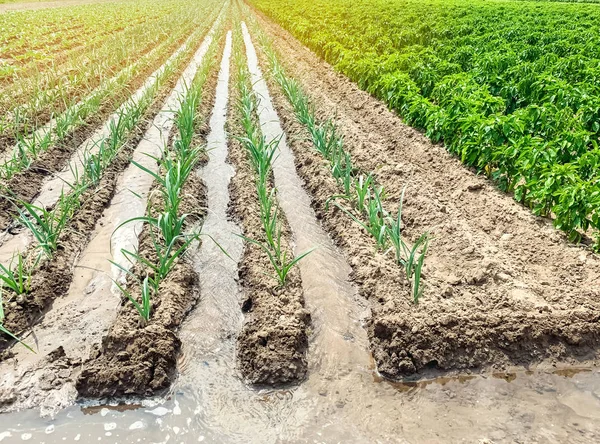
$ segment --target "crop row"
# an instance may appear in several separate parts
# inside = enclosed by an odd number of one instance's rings
[[[256,190],[260,209],[260,218],[263,230],[263,239],[243,238],[248,242],[258,246],[267,256],[273,268],[274,274],[280,286],[285,286],[289,272],[302,258],[309,254],[310,250],[295,257],[291,255],[282,239],[282,230],[280,209],[277,200],[277,188],[271,187],[273,163],[277,156],[278,146],[281,138],[267,140],[256,120],[258,100],[255,93],[251,90],[250,74],[246,66],[240,45],[235,45],[234,57],[238,68],[237,77],[237,85],[240,97],[237,105],[241,120],[243,132],[239,139],[246,151],[248,160],[254,169]],[[238,39],[242,36],[238,35]]]
[[[281,64],[269,38],[262,32],[255,22],[251,22],[254,31],[258,36],[269,64],[271,74],[291,106],[299,123],[303,125],[315,150],[328,161],[330,174],[334,177],[341,193],[328,197],[328,203],[334,205],[373,237],[378,249],[383,253],[393,252],[395,263],[403,268],[406,278],[411,282],[413,302],[417,303],[422,293],[421,274],[430,238],[428,233],[423,233],[412,245],[403,237],[402,210],[402,197],[397,212],[394,216],[385,209],[386,192],[383,186],[377,184],[374,172],[363,172],[353,164],[351,156],[344,148],[344,140],[332,118],[322,119],[317,117],[314,106],[297,81],[288,75]],[[350,204],[349,208],[340,202]]]
[[[173,57],[155,75],[151,76],[145,89],[125,103],[110,120],[107,137],[102,137],[82,152],[82,170],[73,170],[73,180],[66,183],[58,201],[50,208],[33,205],[25,201],[16,201],[15,206],[20,207],[17,222],[29,230],[36,241],[34,245],[25,252],[18,252],[11,262],[2,266],[0,272],[1,287],[4,291],[4,299],[10,302],[16,297],[26,306],[28,299],[33,297],[31,283],[37,269],[52,261],[70,227],[73,218],[94,194],[94,190],[98,188],[105,173],[126,147],[131,148],[128,143],[132,136],[143,123],[143,119],[150,107],[173,76],[181,70],[181,66],[191,55],[197,46],[198,39],[205,31],[204,27],[199,29],[180,51]],[[194,102],[190,104],[190,93],[181,102],[192,108],[186,114],[179,111],[178,115],[182,134],[184,134],[183,123],[195,109],[198,98],[196,93]],[[5,332],[12,331],[18,335],[23,325],[13,324],[10,310],[6,316],[8,323],[4,323],[4,311],[0,323]],[[185,146],[184,142],[177,138],[175,146]],[[170,157],[164,157],[163,164],[170,161]],[[191,141],[188,136],[188,146]],[[129,254],[132,259],[135,254]]]
[[[155,180],[154,198],[149,201],[147,214],[124,222],[117,229],[124,225],[140,221],[147,225],[153,247],[151,254],[147,258],[137,251],[120,250],[135,268],[138,274],[131,273],[129,269],[113,263],[137,281],[140,293],[139,301],[135,298],[130,290],[116,282],[120,290],[131,302],[145,324],[150,320],[152,299],[158,292],[161,283],[167,276],[184,253],[193,242],[199,240],[201,234],[199,230],[190,229],[190,214],[181,212],[181,207],[184,196],[184,186],[200,161],[205,150],[204,146],[199,146],[196,136],[200,123],[196,112],[202,99],[201,94],[212,66],[219,40],[215,39],[211,43],[203,62],[196,73],[190,85],[184,85],[184,90],[179,99],[179,104],[175,114],[174,122],[177,132],[174,136],[170,147],[162,147],[160,156],[155,158],[159,171],[153,171],[134,161],[132,163],[146,173],[151,175]],[[222,32],[218,30],[214,33],[221,36]]]
[[[254,4],[289,30],[312,49],[368,91],[386,102],[412,125],[424,129],[433,142],[443,141],[449,151],[494,180],[502,190],[509,192],[539,215],[553,217],[556,225],[576,241],[591,228],[597,234],[600,227],[600,186],[598,137],[600,133],[599,33],[596,26],[600,13],[594,5],[514,2],[465,2],[461,0],[437,0],[426,4],[412,0],[360,0],[349,13],[345,1],[304,0],[299,2],[266,0],[255,0]]]
[[[243,255],[237,267],[244,299],[242,310],[245,314],[245,320],[237,339],[237,358],[240,372],[246,381],[256,384],[288,383],[303,378],[307,369],[306,352],[308,345],[307,328],[311,318],[305,308],[304,293],[300,273],[296,266],[310,253],[310,249],[295,255],[291,238],[291,230],[284,211],[284,198],[278,187],[282,185],[278,160],[285,140],[272,112],[268,90],[255,63],[254,48],[246,29],[240,26],[242,17],[239,2],[234,9],[232,85],[228,127],[233,137],[228,141],[229,160],[236,170],[230,184],[231,199],[230,207],[241,227],[244,243]]]

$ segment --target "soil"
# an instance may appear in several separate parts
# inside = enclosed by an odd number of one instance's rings
[[[440,371],[498,369],[513,365],[595,362],[599,340],[600,260],[582,246],[574,246],[552,227],[551,221],[536,217],[510,197],[495,189],[493,184],[464,167],[441,146],[434,145],[419,132],[403,124],[399,117],[319,59],[284,30],[260,16],[260,24],[275,41],[275,47],[288,73],[299,81],[316,106],[319,118],[335,117],[355,166],[366,172],[374,172],[377,182],[386,188],[388,212],[395,214],[402,189],[407,185],[403,208],[404,236],[413,241],[426,230],[433,235],[424,270],[425,290],[418,306],[411,302],[410,287],[391,256],[375,252],[375,244],[367,234],[335,207],[325,208],[325,201],[340,190],[329,172],[329,166],[306,140],[308,134],[296,121],[279,87],[270,82],[276,106],[296,159],[297,168],[313,200],[314,209],[325,227],[345,252],[353,269],[353,280],[372,305],[372,316],[367,325],[372,350],[379,372],[389,378],[432,375]]]
[[[177,331],[187,315],[195,306],[200,296],[197,275],[190,262],[179,260],[167,277],[160,285],[158,293],[153,296],[150,322],[144,324],[128,298],[122,298],[122,305],[116,318],[101,345],[91,352],[89,359],[83,363],[83,369],[76,382],[77,395],[86,398],[109,398],[135,395],[146,396],[166,391],[171,385],[176,375],[177,361],[181,346]],[[194,216],[194,225],[200,227],[205,216],[206,200],[205,186],[196,174],[191,173],[182,191],[183,198],[181,210]],[[203,87],[202,100],[198,114],[203,123],[198,130],[197,141],[204,141],[209,129],[206,122],[214,105],[218,60],[213,60],[211,73]],[[150,229],[146,224],[139,238],[139,254],[151,260],[155,256]],[[129,278],[127,287],[134,290],[134,297],[139,298],[139,285],[135,286],[133,278]],[[142,280],[146,273],[136,265],[133,272],[138,280]],[[160,204],[160,194],[152,193],[152,206]],[[204,155],[202,161],[207,161]]]
[[[310,321],[310,314],[305,309],[300,275],[297,269],[292,269],[285,287],[279,289],[276,279],[266,275],[272,267],[264,251],[255,245],[245,242],[244,250],[239,267],[239,283],[245,298],[240,309],[246,314],[244,324],[237,341],[237,356],[239,368],[244,378],[249,382],[255,384],[282,384],[294,382],[304,378],[307,368],[306,353],[308,345],[308,336],[307,331]],[[231,216],[242,228],[243,235],[252,239],[262,239],[264,235],[260,218],[259,204],[255,184],[255,175],[247,159],[245,149],[233,136],[228,139],[229,155],[228,162],[234,166],[236,173],[232,179],[229,188],[231,198],[229,211]],[[228,132],[232,135],[238,135],[243,133],[239,120],[239,114],[236,106],[239,95],[237,88],[237,69],[232,69],[230,104],[228,115]],[[290,255],[290,232],[285,220],[281,219],[284,227],[283,242]]]
[[[11,309],[7,311],[4,326],[11,331],[20,336],[40,320],[46,311],[51,308],[53,300],[67,292],[73,276],[73,266],[79,254],[86,245],[100,215],[113,197],[115,187],[118,176],[129,164],[129,157],[133,148],[141,138],[144,133],[140,130],[134,135],[125,148],[106,171],[97,188],[84,193],[81,198],[82,205],[80,209],[70,222],[70,229],[62,236],[59,249],[50,260],[46,260],[34,274],[32,278],[30,293],[25,297],[16,299],[7,304]],[[7,348],[14,341],[8,341],[3,336],[0,340],[0,350]]]

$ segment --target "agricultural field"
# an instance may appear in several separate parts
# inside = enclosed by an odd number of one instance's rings
[[[171,0],[65,1],[0,12],[0,442],[260,442],[582,442],[600,441],[598,352],[600,345],[600,176],[597,5],[548,1],[376,0]]]
[[[359,1],[350,15],[345,0],[299,2],[272,0],[257,0],[256,5],[286,27],[303,42],[364,89],[384,101],[411,125],[423,130],[433,142],[443,141],[448,150],[468,165],[487,175],[504,191],[512,194],[536,214],[553,218],[557,227],[567,232],[574,241],[587,233],[596,239],[595,249],[600,248],[600,193],[598,137],[600,133],[600,103],[598,77],[600,35],[594,25],[600,13],[595,5],[567,5],[552,3],[435,1],[426,3],[415,1]]]

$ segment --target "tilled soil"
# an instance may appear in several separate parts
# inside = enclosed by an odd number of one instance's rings
[[[31,289],[30,293],[23,297],[17,297],[8,303],[11,310],[7,310],[4,326],[15,334],[20,335],[39,321],[46,311],[50,309],[54,300],[67,292],[73,277],[73,266],[79,254],[86,246],[94,229],[96,223],[103,211],[110,202],[114,194],[118,176],[127,166],[132,151],[144,134],[143,128],[139,128],[135,133],[114,162],[108,167],[98,185],[95,189],[86,191],[80,198],[82,204],[75,216],[71,219],[69,227],[62,236],[58,250],[50,260],[45,260],[32,276]],[[0,351],[13,343],[3,336],[0,340]],[[152,109],[148,111],[148,115],[155,114],[162,100],[158,100]],[[31,249],[37,248],[32,245]]]
[[[124,297],[118,314],[102,344],[92,352],[76,382],[78,396],[88,398],[106,398],[136,395],[150,395],[167,391],[176,375],[177,359],[181,346],[177,331],[188,313],[194,308],[200,296],[198,276],[189,262],[179,259],[173,269],[161,284],[158,293],[153,296],[150,322],[145,324],[129,300]],[[196,174],[192,173],[183,188],[181,210],[192,216],[188,222],[194,221],[194,229],[200,229],[206,213],[206,193],[205,186]],[[202,123],[197,141],[204,143],[208,130],[207,122],[214,104],[218,61],[213,59],[211,72],[203,87],[202,101],[198,114]],[[150,260],[155,259],[155,251],[149,226],[145,226],[139,238],[139,254]],[[132,272],[140,281],[145,277],[144,271],[137,264]],[[135,288],[134,297],[139,297],[139,286],[131,285],[135,282],[130,277],[127,288]],[[153,207],[160,204],[160,195],[151,192]],[[202,162],[207,160],[203,155]]]
[[[403,124],[399,117],[319,59],[284,30],[261,16],[259,22],[272,38],[288,74],[299,80],[315,104],[320,117],[335,117],[355,166],[366,172],[373,172],[378,183],[386,188],[388,212],[395,214],[402,190],[407,185],[403,208],[404,236],[413,241],[426,230],[433,235],[424,270],[425,289],[418,306],[411,302],[410,287],[390,256],[375,252],[375,242],[344,214],[332,206],[326,211],[325,201],[340,190],[329,172],[329,166],[306,140],[307,133],[297,122],[278,86],[270,83],[276,105],[296,158],[297,169],[312,197],[315,210],[323,224],[346,253],[353,268],[353,279],[373,306],[368,328],[372,351],[379,371],[389,378],[431,374],[439,371],[496,368],[518,365],[565,363],[572,364],[595,359],[600,335],[600,260],[583,247],[572,245],[552,227],[551,221],[536,217],[510,197],[495,189],[493,183],[465,168],[441,146],[434,145],[419,132]]]
[[[34,274],[33,291],[22,303],[28,306],[10,308],[8,321],[16,323],[13,332],[37,324],[58,297],[61,314],[53,310],[48,315],[51,321],[47,326],[43,324],[25,340],[32,345],[42,338],[40,349],[46,356],[34,359],[8,349],[2,358],[16,357],[6,362],[5,370],[14,362],[14,370],[4,374],[0,386],[0,412],[41,406],[43,412],[51,413],[72,402],[76,395],[74,386],[77,381],[82,391],[93,385],[80,382],[80,371],[105,356],[96,345],[106,333],[118,310],[113,304],[115,299],[112,294],[106,294],[90,311],[96,314],[89,316],[83,307],[92,303],[86,296],[89,291],[93,293],[98,283],[93,279],[78,300],[67,300],[74,271],[73,266],[93,235],[94,228],[114,196],[118,180],[130,162],[132,153],[153,123],[149,118],[144,125],[140,125],[123,151],[106,172],[96,192],[90,192],[91,198],[84,198],[84,206],[75,217],[62,243],[63,247],[43,268]],[[122,358],[131,347],[137,352],[132,357],[131,372],[113,373],[123,379],[118,385],[128,384],[138,388],[138,393],[145,393],[139,386],[148,385],[157,390],[167,385],[173,376],[179,343],[177,337],[164,329],[174,332],[199,294],[195,291],[196,277],[190,265],[181,262],[161,287],[166,302],[155,301],[157,323],[134,338],[132,334],[139,333],[138,328],[130,329],[138,321],[132,313],[122,309],[113,324],[112,334],[105,338],[106,347],[113,352],[118,349]],[[204,218],[204,185],[194,176],[184,188],[185,198],[181,209],[194,216],[189,219],[193,224]],[[176,74],[146,113],[145,119],[155,115],[163,107],[165,98],[175,86]],[[206,118],[211,107],[215,80],[213,75],[207,82],[205,98],[200,107],[199,118]],[[48,334],[61,334],[56,325],[71,326],[75,329],[63,338],[65,347],[51,348]],[[197,144],[201,144],[206,134],[206,124],[199,128]],[[102,368],[105,388],[110,381],[106,371]],[[72,342],[86,336],[86,344],[77,345]],[[150,246],[146,232],[142,245],[148,250]],[[148,351],[147,343],[155,343],[156,349]],[[140,340],[150,341],[137,348]],[[0,344],[6,348],[8,342]],[[128,339],[132,343],[126,347]]]
[[[306,311],[300,275],[297,269],[292,269],[284,288],[278,289],[277,280],[267,275],[273,268],[264,251],[257,246],[246,242],[242,258],[239,264],[239,282],[245,298],[240,309],[246,314],[244,325],[238,337],[237,354],[239,368],[244,378],[249,382],[255,384],[280,384],[298,381],[305,376],[307,368],[306,353],[308,345],[308,336],[307,331],[310,321],[310,314]],[[229,146],[229,163],[233,164],[236,172],[230,183],[230,215],[242,228],[244,237],[261,240],[264,236],[261,220],[254,173],[247,159],[245,149],[233,136],[242,134],[238,111],[236,107],[239,94],[237,90],[236,76],[237,70],[232,69],[230,104],[228,112]],[[291,250],[289,245],[290,233],[287,224],[283,220],[285,229],[282,240],[290,256]]]

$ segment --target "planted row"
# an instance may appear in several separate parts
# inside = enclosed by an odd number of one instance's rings
[[[0,100],[0,140],[10,143],[34,130],[55,116],[74,106],[97,88],[130,65],[136,64],[140,59],[148,61],[149,52],[159,59],[175,49],[174,45],[179,44],[198,27],[203,27],[200,18],[205,16],[210,4],[198,5],[196,14],[189,14],[188,3],[181,0],[162,5],[157,9],[143,4],[137,5],[133,14],[126,7],[115,5],[88,5],[75,8],[80,12],[100,7],[108,10],[107,14],[122,14],[122,18],[134,18],[138,15],[143,18],[138,24],[135,20],[125,27],[121,26],[120,32],[110,33],[98,44],[88,41],[94,34],[80,37],[78,45],[82,48],[78,53],[67,56],[62,60],[55,60],[47,66],[38,66],[28,75],[20,75],[3,88]],[[27,21],[41,19],[46,15],[70,15],[69,8],[60,8],[56,10],[18,12],[5,15],[15,19],[23,17]],[[20,31],[27,41],[36,33],[36,27],[21,26]],[[170,22],[178,22],[182,25],[171,35],[165,34],[164,29]],[[43,46],[34,52],[45,56],[48,49]],[[92,14],[81,26],[85,29],[93,25],[88,21]]]
[[[91,118],[109,103],[118,103],[123,95],[128,92],[128,87],[133,80],[160,58],[164,57],[171,46],[173,42],[170,40],[149,52],[134,63],[120,71],[116,76],[105,81],[87,97],[72,106],[43,127],[26,136],[18,135],[16,145],[11,154],[6,157],[0,167],[0,179],[8,181],[16,174],[30,167],[41,155],[57,145],[76,129],[85,125],[87,120]],[[165,67],[172,66],[174,58],[180,60],[191,52],[198,39],[204,31],[205,27],[200,27],[188,38],[183,46],[176,51],[166,63]],[[153,76],[161,76],[164,68],[160,68]],[[139,100],[140,93],[136,93],[130,100]],[[127,106],[128,101],[123,106]]]
[[[260,209],[260,217],[264,235],[264,239],[253,239],[243,236],[245,240],[261,248],[267,256],[274,272],[274,276],[282,288],[285,284],[290,270],[302,259],[309,254],[311,250],[294,257],[282,241],[282,228],[277,197],[277,189],[271,186],[273,163],[277,155],[278,147],[281,137],[268,141],[261,131],[257,119],[257,108],[259,100],[251,88],[250,78],[244,55],[239,44],[234,49],[234,58],[237,68],[237,87],[239,91],[239,99],[237,105],[238,111],[241,116],[241,124],[244,134],[237,138],[246,150],[247,157],[255,172],[255,183]]]
[[[343,136],[339,132],[333,119],[319,120],[309,99],[296,80],[287,76],[267,38],[255,27],[260,36],[261,46],[267,57],[273,78],[280,86],[285,96],[291,104],[297,119],[306,129],[314,147],[329,163],[330,172],[335,179],[342,193],[328,197],[327,204],[333,204],[359,225],[375,239],[378,249],[383,252],[393,252],[395,262],[402,267],[407,278],[411,283],[413,291],[413,300],[416,304],[422,292],[421,273],[430,239],[428,233],[423,233],[412,245],[403,238],[402,209],[403,192],[397,213],[393,216],[384,208],[385,194],[384,187],[376,183],[373,173],[364,173],[354,166],[350,155],[344,148]],[[351,208],[344,207],[340,201],[350,202]]]
[[[211,44],[203,62],[190,85],[184,85],[184,91],[180,98],[174,121],[177,131],[169,148],[165,145],[159,157],[152,157],[159,164],[157,173],[135,161],[131,163],[153,177],[156,185],[148,201],[147,215],[127,220],[117,227],[115,231],[127,224],[140,221],[147,225],[153,248],[150,254],[145,255],[139,252],[121,249],[121,253],[134,266],[133,271],[128,267],[112,262],[117,267],[131,277],[130,281],[136,284],[140,291],[140,299],[136,298],[133,291],[115,281],[122,294],[129,299],[145,324],[150,320],[152,308],[152,300],[158,293],[159,287],[191,244],[201,237],[200,228],[192,228],[188,220],[191,215],[181,211],[181,205],[184,198],[184,186],[200,161],[204,152],[204,147],[197,144],[196,133],[200,123],[197,114],[198,107],[201,101],[201,93],[209,74],[218,44],[217,38]]]
[[[31,232],[36,242],[32,250],[15,254],[10,263],[0,266],[0,290],[6,289],[5,295],[9,301],[14,297],[27,296],[30,291],[31,277],[42,261],[51,259],[59,248],[63,233],[68,229],[70,221],[84,203],[83,198],[87,191],[97,188],[104,173],[125,147],[135,128],[139,126],[144,116],[162,88],[179,68],[194,44],[190,41],[189,48],[170,61],[160,73],[153,79],[153,83],[138,98],[129,100],[117,113],[117,117],[110,122],[108,137],[98,140],[96,144],[87,147],[83,154],[83,167],[81,171],[74,169],[73,174],[74,180],[66,184],[53,208],[49,209],[26,202],[16,200],[14,204],[18,211],[17,221]]]

